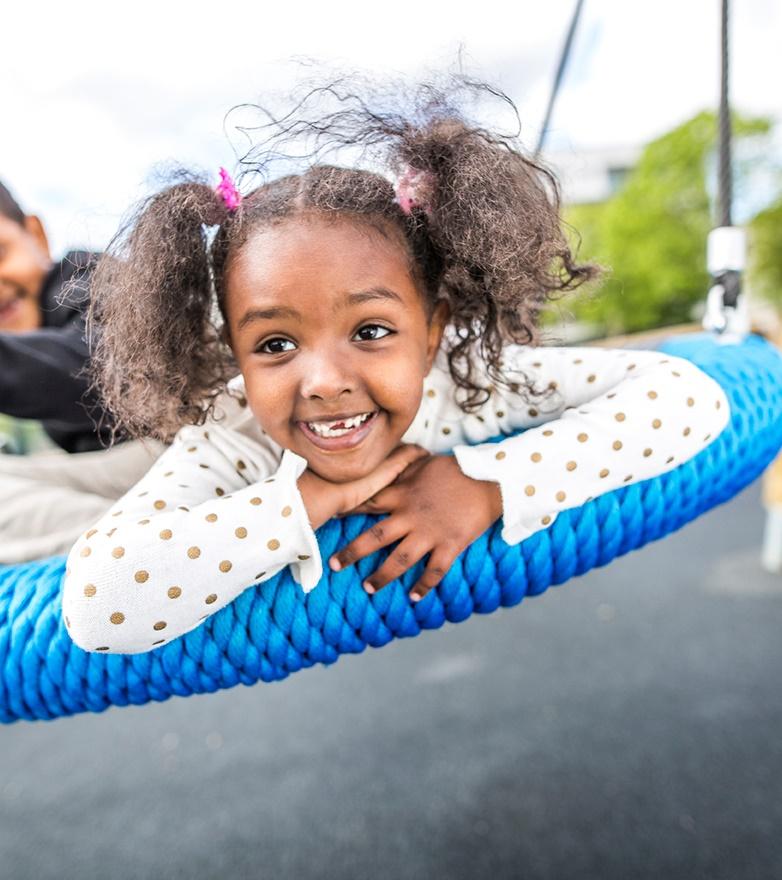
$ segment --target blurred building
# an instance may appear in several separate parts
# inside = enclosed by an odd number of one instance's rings
[[[610,147],[550,152],[545,154],[545,160],[558,175],[562,187],[563,199],[566,204],[592,204],[604,202],[614,195],[635,166],[642,152],[642,146],[614,146]]]

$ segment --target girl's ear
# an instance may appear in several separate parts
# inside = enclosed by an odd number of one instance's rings
[[[431,367],[437,352],[440,347],[444,330],[449,316],[450,310],[446,300],[442,299],[437,302],[434,308],[430,321],[428,330],[427,351],[427,356],[426,363],[428,372]]]
[[[229,347],[233,350],[231,339],[230,332],[228,324],[225,319],[219,331],[220,341]]]

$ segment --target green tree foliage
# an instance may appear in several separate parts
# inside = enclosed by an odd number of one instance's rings
[[[751,222],[749,228],[749,280],[752,291],[782,309],[782,197],[775,204],[758,214]]]
[[[693,305],[704,298],[709,283],[705,265],[706,237],[713,223],[706,185],[706,159],[715,148],[717,127],[714,113],[704,112],[647,145],[639,161],[616,195],[602,205],[573,206],[565,218],[582,235],[581,257],[601,263],[607,271],[601,288],[570,303],[577,317],[596,324],[608,334],[634,331],[690,321]],[[765,132],[770,124],[765,119],[734,119],[734,130],[737,136]]]

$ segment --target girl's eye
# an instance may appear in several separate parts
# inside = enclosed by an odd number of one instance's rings
[[[356,332],[355,337],[361,341],[370,341],[382,338],[394,332],[380,325],[369,324],[362,327]]]
[[[295,349],[295,344],[290,340],[282,338],[274,338],[266,341],[257,349],[259,352],[271,354],[277,354],[286,353]]]

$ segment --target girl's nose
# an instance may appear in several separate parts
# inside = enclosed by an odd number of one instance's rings
[[[310,399],[333,400],[355,391],[358,384],[355,373],[343,359],[336,356],[332,350],[309,356],[305,364],[300,385],[300,391],[303,397]]]

